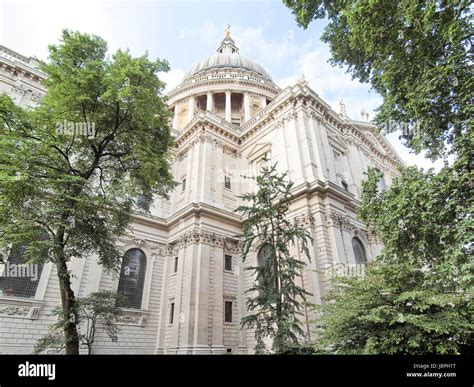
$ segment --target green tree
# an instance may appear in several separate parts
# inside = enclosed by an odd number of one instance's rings
[[[328,18],[322,40],[330,45],[332,65],[346,66],[353,77],[370,84],[384,98],[375,121],[381,128],[390,122],[416,124],[418,130],[401,133],[407,145],[416,151],[426,150],[431,159],[453,157],[452,165],[447,164],[438,174],[413,168],[404,170],[391,188],[383,193],[377,191],[375,171],[370,172],[365,184],[359,214],[373,232],[378,233],[384,244],[384,249],[363,279],[337,280],[329,299],[337,301],[323,306],[323,343],[331,345],[334,350],[351,353],[458,353],[471,342],[472,320],[472,306],[467,297],[471,277],[469,256],[474,238],[472,189],[474,150],[472,91],[474,79],[472,75],[472,30],[470,26],[470,1],[403,0],[373,1],[283,0],[293,10],[299,24],[306,28],[313,19]]]
[[[80,343],[87,347],[89,356],[92,351],[92,347],[95,340],[95,336],[97,329],[102,328],[107,334],[112,342],[116,342],[118,339],[119,328],[116,324],[117,320],[122,314],[122,310],[116,306],[118,297],[116,293],[105,291],[92,293],[86,297],[76,299],[76,306],[79,318],[78,323],[78,335]],[[66,323],[64,319],[62,307],[54,309],[53,314],[59,318],[59,321],[52,326],[49,333],[40,339],[35,346],[34,353],[38,354],[50,349],[57,351],[63,351],[66,346],[63,330]]]
[[[472,49],[471,2],[466,0],[364,0],[360,1],[326,0],[283,0],[285,4],[293,11],[299,24],[306,28],[312,20],[325,18],[329,20],[321,39],[330,45],[332,65],[347,66],[349,74],[363,82],[368,82],[384,98],[376,119],[380,127],[390,122],[417,124],[422,132],[408,131],[402,134],[409,146],[418,151],[425,148],[432,157],[446,156],[446,150],[459,154],[466,149],[463,143],[472,126],[473,115],[472,94],[474,79],[472,71]]]
[[[377,191],[378,172],[372,170],[363,186],[363,194],[360,215],[372,231],[377,231],[384,243],[384,249],[376,261],[369,265],[364,278],[340,278],[334,280],[334,288],[327,298],[328,302],[321,307],[323,315],[319,322],[322,340],[318,347],[328,348],[337,353],[376,354],[408,353],[413,354],[455,354],[464,352],[472,342],[474,308],[472,302],[472,245],[474,226],[472,216],[474,208],[473,197],[466,183],[457,179],[468,177],[461,175],[454,177],[450,169],[446,168],[438,174],[424,172],[414,167],[407,169],[402,176],[395,181],[390,189],[382,193]]]
[[[295,245],[309,259],[308,241],[312,239],[306,230],[296,225],[286,218],[292,199],[291,190],[294,184],[287,180],[287,174],[277,174],[276,165],[263,167],[261,172],[255,179],[257,187],[256,192],[240,195],[241,199],[249,204],[240,206],[236,209],[244,218],[241,238],[243,242],[243,262],[252,254],[252,249],[258,249],[262,257],[257,266],[248,267],[256,276],[256,282],[247,291],[250,295],[246,304],[250,314],[242,319],[242,327],[255,328],[256,354],[268,352],[264,341],[268,338],[272,340],[272,348],[275,353],[283,353],[290,347],[297,346],[301,337],[307,337],[301,326],[300,317],[308,292],[295,283],[301,275],[305,263],[291,255],[290,248]]]
[[[26,245],[25,261],[51,260],[56,266],[64,318],[66,354],[78,354],[79,348],[77,329],[78,314],[68,264],[72,257],[77,259],[96,254],[101,265],[112,271],[118,271],[122,255],[116,244],[117,238],[126,233],[139,197],[165,196],[174,183],[169,172],[170,150],[172,138],[168,124],[170,112],[162,95],[164,84],[156,77],[159,72],[168,70],[168,64],[162,60],[151,61],[145,56],[134,58],[127,52],[119,50],[110,57],[106,56],[107,49],[106,42],[98,37],[65,30],[62,35],[61,44],[49,46],[49,61],[42,64],[42,69],[47,75],[46,85],[48,92],[38,107],[28,111],[17,108],[7,96],[0,97],[0,250],[13,245]],[[48,235],[46,239],[37,238],[39,228]],[[45,248],[50,252],[46,257],[39,255]]]

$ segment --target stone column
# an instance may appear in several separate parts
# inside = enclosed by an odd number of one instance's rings
[[[188,102],[188,123],[191,121],[194,116],[195,98],[194,96],[190,96]]]
[[[261,96],[261,103],[262,109],[266,107],[266,98],[265,96]]]
[[[168,266],[170,261],[174,262],[174,258],[172,254],[170,255],[166,255],[161,258],[163,262],[163,269],[161,275],[161,285],[160,306],[158,316],[158,324],[156,344],[155,351],[156,354],[161,354],[165,353],[164,340],[166,331],[167,323],[168,312],[169,304],[169,297],[168,290],[170,275]]]
[[[217,354],[225,352],[224,343],[224,298],[223,300],[224,290],[223,264],[224,250],[222,244],[216,244],[213,249],[214,259],[213,266],[213,271],[215,274],[213,280],[213,304],[212,327],[212,353]]]
[[[244,122],[246,122],[251,119],[250,102],[250,98],[249,93],[244,93],[244,97],[243,101],[244,105]]]
[[[209,301],[210,267],[211,245],[201,243],[198,247],[197,256],[192,258],[197,261],[196,266],[196,288],[192,290],[195,292],[194,313],[193,348],[192,353],[197,354],[202,353],[207,354],[211,353],[211,349],[209,345]]]
[[[175,256],[178,256],[178,270],[175,281],[174,294],[170,294],[166,304],[167,312],[166,317],[169,326],[169,322],[170,302],[175,302],[173,324],[169,328],[171,332],[171,337],[169,341],[169,349],[171,353],[176,353],[180,346],[180,331],[182,327],[182,320],[181,315],[183,311],[183,298],[181,292],[183,288],[183,281],[185,281],[185,274],[186,276],[184,261],[186,258],[186,253],[187,247],[182,247]]]
[[[229,122],[231,122],[231,91],[228,90],[224,93],[226,94],[225,111],[225,119]]]
[[[179,113],[178,108],[179,104],[177,102],[174,107],[174,114],[172,126],[175,130],[177,129],[178,121],[178,117]]]
[[[180,314],[174,316],[178,316],[180,329],[178,340],[178,345],[177,354],[188,354],[193,352],[193,343],[195,324],[196,303],[197,275],[197,268],[199,253],[199,246],[196,242],[185,247],[185,263],[184,261],[185,270],[183,270],[182,280],[184,285],[181,292],[181,303]]]
[[[206,110],[213,112],[214,104],[213,98],[213,94],[212,92],[208,92],[207,95],[207,105]]]
[[[212,177],[211,175],[213,150],[212,145],[208,142],[202,142],[200,148],[200,153],[199,158],[200,162],[199,173],[201,174],[201,178],[199,180],[199,192],[197,198],[198,201],[203,202],[211,202],[211,195]]]
[[[298,128],[296,122],[296,117],[291,117],[284,123],[283,132],[283,137],[286,149],[287,155],[291,156],[286,158],[287,164],[287,170],[291,172],[289,176],[293,182],[297,185],[305,182],[305,172],[303,164],[301,148],[302,144],[299,142],[298,133],[297,134]]]

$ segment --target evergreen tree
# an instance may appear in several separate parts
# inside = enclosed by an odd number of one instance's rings
[[[287,180],[287,173],[277,174],[276,165],[263,167],[261,173],[255,178],[257,189],[255,193],[247,193],[239,197],[249,205],[241,205],[236,209],[244,218],[241,237],[243,241],[243,262],[250,257],[254,249],[258,249],[259,261],[257,265],[248,268],[257,276],[253,286],[246,292],[250,294],[246,304],[250,314],[242,319],[242,327],[255,328],[256,354],[269,352],[265,343],[266,339],[272,340],[272,350],[276,353],[283,353],[290,347],[297,346],[301,338],[306,336],[301,324],[302,309],[309,292],[295,283],[301,277],[305,264],[291,254],[290,249],[295,246],[309,259],[308,241],[312,239],[307,231],[286,218],[292,199],[291,190],[294,184]]]

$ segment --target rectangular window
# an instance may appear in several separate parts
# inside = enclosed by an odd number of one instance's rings
[[[178,257],[175,257],[174,264],[174,272],[175,274],[178,270]]]
[[[225,255],[224,258],[224,269],[227,271],[232,271],[232,256],[230,255]]]
[[[227,189],[231,189],[231,183],[230,176],[225,176],[225,188]]]
[[[233,305],[234,304],[230,301],[225,301],[225,317],[224,321],[229,323],[232,322],[233,314],[233,309],[232,311]]]
[[[343,189],[347,191],[348,191],[348,184],[343,180],[342,179],[341,184]]]
[[[170,312],[169,323],[172,324],[173,324],[174,320],[174,314],[175,304],[173,301],[170,305]]]
[[[182,192],[184,192],[186,188],[186,179],[184,179],[186,178],[182,179]]]

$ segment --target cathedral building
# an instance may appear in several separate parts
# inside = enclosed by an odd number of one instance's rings
[[[174,114],[172,122],[175,144],[172,172],[177,185],[168,200],[156,199],[147,209],[134,215],[132,234],[119,240],[124,254],[122,268],[128,267],[131,273],[116,275],[106,271],[98,264],[96,256],[71,261],[73,289],[78,298],[102,290],[115,291],[123,295],[126,303],[119,321],[120,331],[117,342],[111,342],[104,331],[99,330],[93,348],[95,354],[192,354],[253,353],[255,344],[253,331],[241,328],[240,321],[246,314],[246,290],[252,286],[254,275],[245,267],[256,266],[262,252],[257,246],[246,261],[242,263],[241,244],[236,236],[241,232],[242,217],[234,211],[241,201],[237,196],[255,189],[253,181],[243,176],[256,176],[267,159],[294,182],[292,204],[287,217],[308,230],[312,237],[309,260],[295,248],[293,253],[306,263],[300,283],[311,295],[307,301],[317,304],[323,303],[334,268],[346,275],[361,275],[365,264],[380,252],[382,245],[356,217],[364,174],[369,167],[375,167],[384,173],[380,189],[390,184],[402,162],[388,142],[368,120],[368,114],[363,111],[361,121],[348,118],[343,102],[337,113],[311,89],[303,77],[294,85],[281,89],[258,63],[242,54],[227,30],[215,53],[192,66],[180,84],[168,93],[168,103]],[[39,268],[37,281],[0,277],[0,353],[31,353],[35,343],[57,319],[50,313],[60,302],[56,270],[52,263],[46,263]],[[37,68],[36,62],[0,46],[0,91],[6,92],[21,106],[33,106],[45,92],[40,83],[44,76]],[[304,310],[303,328],[312,336],[312,310]]]

